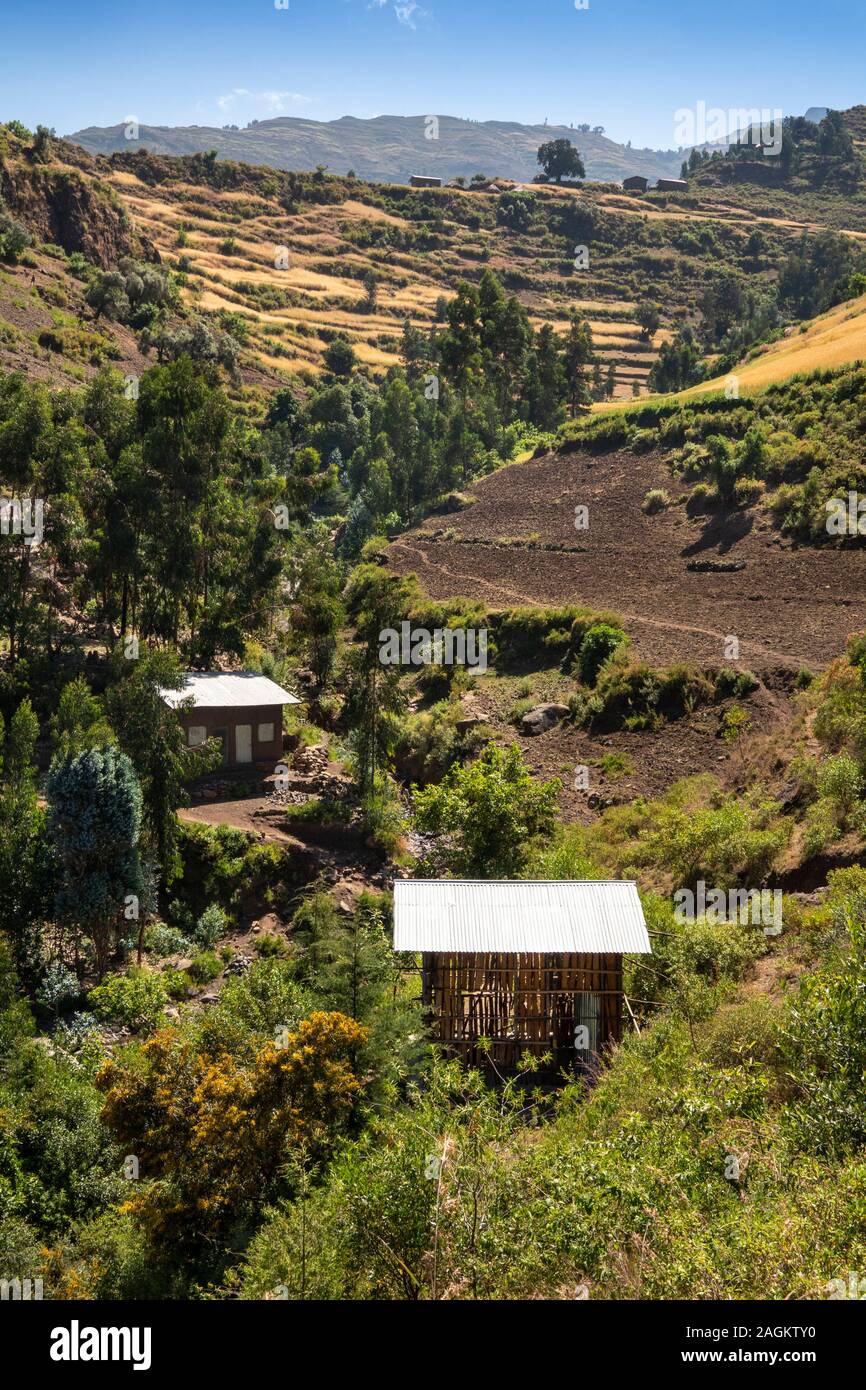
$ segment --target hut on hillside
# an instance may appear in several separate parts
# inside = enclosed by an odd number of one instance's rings
[[[159,692],[165,704],[179,711],[179,717],[186,732],[188,747],[198,747],[210,738],[219,738],[223,744],[223,767],[240,767],[260,763],[269,770],[282,759],[283,747],[282,711],[284,706],[301,703],[297,698],[263,675],[251,671],[227,672],[187,672],[183,689],[163,689]]]
[[[517,1068],[523,1054],[551,1054],[553,1070],[591,1071],[606,1048],[621,1038],[624,999],[623,954],[650,954],[651,948],[638,893],[633,881],[513,881],[397,880],[394,886],[394,949],[420,955],[423,1000],[432,1014],[434,1036],[445,1051],[474,1066],[492,1060],[499,1070]]]
[[[657,181],[656,188],[657,191],[683,192],[688,190],[688,181],[681,179],[661,178]]]
[[[434,176],[418,175],[412,174],[409,180],[410,186],[416,188],[437,188],[442,187],[443,181],[441,177]]]
[[[622,186],[624,190],[645,192],[648,187],[648,178],[638,175],[634,175],[623,179]]]

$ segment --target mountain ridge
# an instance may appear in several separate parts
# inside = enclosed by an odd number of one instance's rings
[[[569,138],[581,152],[589,180],[617,181],[636,173],[651,178],[679,176],[683,152],[635,149],[612,140],[598,128],[586,130],[560,125],[528,125],[512,121],[475,122],[445,115],[435,116],[438,126],[431,126],[432,116],[381,116],[370,118],[344,116],[326,123],[302,117],[275,117],[243,127],[133,125],[131,120],[109,127],[90,126],[64,137],[94,154],[110,154],[140,146],[164,155],[190,154],[215,149],[220,158],[290,170],[307,170],[325,163],[334,174],[354,170],[360,178],[383,182],[406,182],[412,173],[423,173],[447,179],[479,173],[522,181],[531,180],[538,171],[536,157],[538,145],[548,139]],[[128,129],[137,128],[137,139],[128,138]]]

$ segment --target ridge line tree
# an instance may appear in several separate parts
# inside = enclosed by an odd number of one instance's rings
[[[543,167],[543,180],[561,184],[564,178],[578,180],[586,178],[586,172],[580,153],[570,140],[563,137],[546,142],[539,146],[537,153],[537,162]]]

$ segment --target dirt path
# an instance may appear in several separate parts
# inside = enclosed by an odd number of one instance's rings
[[[650,618],[618,609],[618,613],[630,630],[639,625],[674,633],[689,634],[714,639],[717,644],[723,646],[729,634],[694,625]],[[479,583],[477,575],[456,570],[440,562],[433,561],[428,554],[418,548],[396,540],[391,548],[401,550],[415,557],[425,572],[431,570],[450,579],[465,580],[475,588]],[[771,659],[783,665],[790,661],[789,653],[776,650],[759,643],[743,643],[743,654],[759,656],[764,662]],[[508,597],[518,605],[526,603],[526,593],[512,588],[482,580],[480,585],[487,590]],[[514,553],[513,547],[501,547],[510,550]]]
[[[459,571],[446,565],[442,562],[433,562],[428,554],[417,547],[398,540],[393,542],[391,549],[401,550],[414,557],[424,569],[431,569],[450,580],[465,580],[472,588],[471,593],[479,585],[487,591],[509,598],[517,605],[524,604],[526,600],[525,592],[479,578],[477,574]]]
[[[177,813],[182,820],[214,826],[227,825],[255,836],[264,841],[290,845],[300,849],[306,848],[301,840],[283,831],[262,813],[273,810],[273,803],[265,798],[249,798],[235,801],[214,801],[183,808]]]

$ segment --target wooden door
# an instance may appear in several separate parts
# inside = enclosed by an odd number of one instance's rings
[[[236,763],[252,763],[252,724],[237,724],[235,728],[235,747]]]

